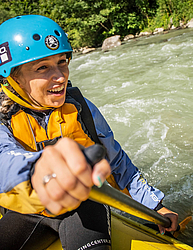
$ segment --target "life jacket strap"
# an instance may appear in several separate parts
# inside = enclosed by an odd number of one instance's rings
[[[60,135],[60,137],[56,137],[56,138],[49,140],[42,141],[40,142],[36,142],[37,150],[38,151],[43,150],[46,146],[50,145],[54,145],[61,137]]]
[[[78,88],[76,87],[68,87],[67,89],[67,93],[78,102],[80,103],[82,107],[81,118],[84,124],[90,135],[92,140],[96,143],[101,144],[101,143],[97,135],[97,134],[93,119],[91,112],[82,94]]]

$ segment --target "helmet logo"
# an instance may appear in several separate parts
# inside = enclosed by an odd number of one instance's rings
[[[11,61],[12,61],[11,52],[10,54],[9,46],[8,42],[6,42],[0,45],[0,66],[2,66],[2,65]]]
[[[45,43],[48,48],[52,50],[54,50],[58,49],[59,45],[59,41],[58,40],[55,36],[51,35],[48,35],[45,39]]]

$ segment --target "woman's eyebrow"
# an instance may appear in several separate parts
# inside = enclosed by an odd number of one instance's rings
[[[33,66],[43,61],[46,61],[51,59],[48,57],[46,58],[42,58],[31,62],[32,66]],[[59,55],[60,58],[66,55],[66,53],[63,53]]]
[[[37,65],[39,63],[43,61],[47,61],[49,59],[46,58],[42,58],[44,59],[39,59],[31,62],[31,66]]]

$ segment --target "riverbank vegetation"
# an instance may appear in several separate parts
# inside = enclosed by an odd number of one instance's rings
[[[105,38],[115,35],[121,35],[122,38],[129,34],[135,34],[145,30],[153,31],[155,28],[162,27],[166,30],[168,29],[173,25],[176,27],[180,26],[180,22],[185,23],[193,17],[193,0],[118,0],[68,0],[0,0],[0,23],[13,16],[28,14],[39,14],[49,17],[58,23],[68,34],[73,48],[75,49],[86,46],[96,47],[101,45]]]

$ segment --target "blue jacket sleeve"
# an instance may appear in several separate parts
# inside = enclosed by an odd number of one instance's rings
[[[36,213],[41,212],[44,208],[40,202],[38,197],[35,191],[31,186],[31,170],[32,164],[38,160],[41,155],[41,152],[31,152],[27,151],[17,142],[12,134],[6,126],[0,123],[0,206],[19,212],[24,213]]]
[[[152,209],[154,209],[158,204],[164,197],[164,194],[159,190],[149,185],[142,175],[138,169],[131,161],[126,153],[122,149],[120,145],[114,138],[113,132],[100,112],[95,105],[86,99],[86,101],[91,111],[94,121],[98,137],[101,142],[107,150],[108,160],[111,166],[112,172],[116,182],[121,190],[127,188],[132,198],[146,206]]]
[[[42,152],[30,152],[25,150],[15,139],[12,134],[7,127],[1,124],[0,127],[0,182],[0,192],[7,192],[11,190],[17,185],[22,182],[30,179],[30,172],[33,161],[34,162],[40,157],[41,153]]]

